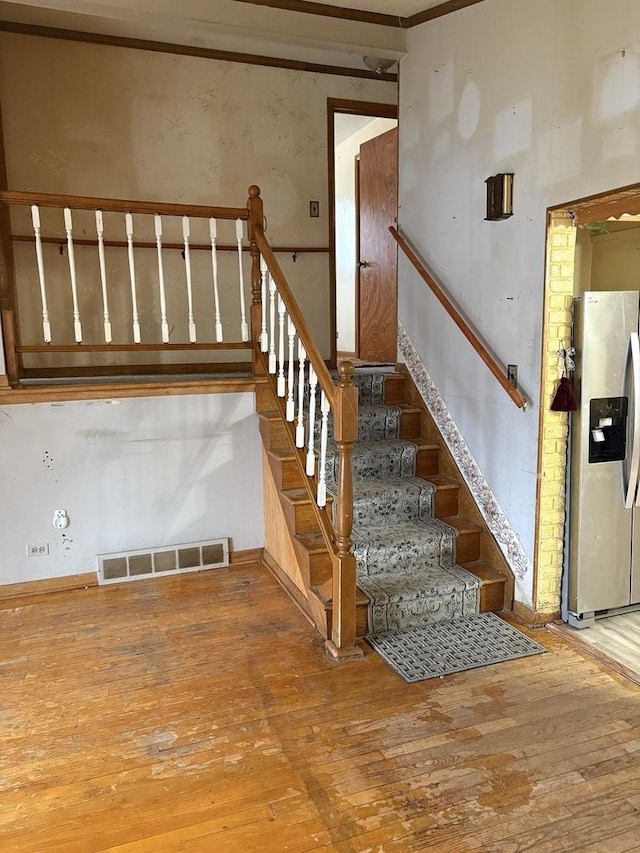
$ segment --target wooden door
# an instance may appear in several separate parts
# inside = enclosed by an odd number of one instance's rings
[[[397,206],[397,129],[395,128],[362,144],[360,148],[359,177],[359,224],[358,229],[359,247],[358,306],[358,354],[361,359],[372,362],[397,362],[397,251],[395,242],[387,228],[396,224]]]

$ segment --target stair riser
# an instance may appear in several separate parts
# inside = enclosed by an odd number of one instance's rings
[[[276,486],[280,491],[304,487],[304,481],[300,472],[294,459],[284,459],[284,460],[267,453],[271,469]]]
[[[457,535],[455,549],[457,563],[472,562],[480,559],[481,536],[480,532],[472,531],[474,532],[462,532]]]
[[[281,422],[261,417],[259,424],[260,432],[265,448],[269,450],[286,450],[290,448],[290,444],[286,429]]]
[[[434,514],[436,518],[444,519],[448,516],[457,515],[458,511],[458,489],[454,487],[453,488],[437,489],[434,498]]]
[[[400,438],[412,440],[411,439],[419,438],[421,429],[421,421],[419,412],[402,412],[400,420]]]
[[[505,607],[505,597],[506,579],[489,583],[484,583],[480,590],[480,612],[497,612],[501,610]]]
[[[430,474],[437,474],[439,470],[439,452],[437,448],[425,448],[419,450],[416,456],[416,471],[415,476],[421,478],[428,479]]]
[[[301,534],[315,532],[319,530],[318,525],[312,505],[310,503],[302,504],[294,504],[284,499],[282,502],[288,527],[294,534]]]

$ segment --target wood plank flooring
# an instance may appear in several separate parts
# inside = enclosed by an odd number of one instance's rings
[[[218,571],[52,595],[43,600],[0,604],[0,849],[5,853],[149,853],[187,851],[212,853],[336,851],[343,853],[414,851],[514,853],[564,851],[621,853],[640,850],[640,690],[542,629],[534,634],[550,653],[408,686],[369,649],[361,662],[338,665],[324,657],[320,640],[262,566],[240,566]]]
[[[583,648],[585,653],[610,666],[636,683],[640,685],[640,610],[600,619],[591,627],[578,629],[562,623],[556,623],[547,627],[576,647]]]

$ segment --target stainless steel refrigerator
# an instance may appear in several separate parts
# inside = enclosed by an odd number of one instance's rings
[[[574,386],[579,408],[571,417],[570,514],[570,534],[568,546],[568,622],[577,627],[587,627],[597,618],[619,612],[640,603],[640,491],[637,484],[640,462],[640,344],[638,336],[640,295],[638,291],[610,292],[584,292],[574,303],[574,345],[576,349],[576,368]]]

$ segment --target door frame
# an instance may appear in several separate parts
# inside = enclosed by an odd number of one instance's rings
[[[336,301],[335,216],[335,145],[334,141],[335,119],[336,114],[346,114],[384,118],[398,119],[398,104],[391,104],[332,98],[327,98],[327,142],[328,164],[328,207],[329,249],[329,273],[330,281],[329,294],[330,366],[335,367],[337,359],[336,328],[337,324],[336,315],[337,308]]]

